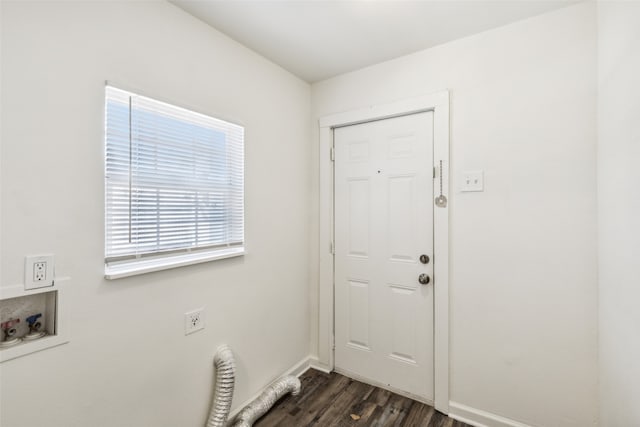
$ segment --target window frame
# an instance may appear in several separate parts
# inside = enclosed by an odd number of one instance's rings
[[[104,278],[110,280],[174,268],[228,258],[246,255],[246,241],[244,229],[245,217],[245,127],[241,124],[200,112],[196,109],[157,97],[151,97],[138,90],[132,90],[111,82],[107,81],[104,88],[104,110],[103,114],[104,126],[103,150],[104,192]],[[242,178],[239,192],[241,199],[241,215],[233,215],[233,220],[227,216],[223,224],[227,227],[232,227],[232,223],[240,218],[241,224],[241,241],[233,243],[229,241],[221,244],[207,244],[200,246],[187,247],[126,254],[121,256],[112,254],[107,257],[109,240],[107,236],[109,232],[108,216],[109,202],[107,166],[108,131],[107,124],[108,116],[109,88],[143,98],[149,101],[165,104],[171,108],[179,109],[196,117],[211,119],[215,122],[222,122],[225,126],[236,127],[240,129],[239,165]],[[226,172],[225,179],[233,173],[233,169]],[[225,213],[232,209],[226,204]],[[223,132],[226,137],[230,134]]]

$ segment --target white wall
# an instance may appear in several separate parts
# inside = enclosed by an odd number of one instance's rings
[[[596,183],[596,26],[595,5],[584,3],[337,77],[312,85],[312,112],[314,120],[324,115],[449,89],[452,95],[451,117],[452,185],[457,190],[462,170],[485,170],[485,192],[451,194],[450,397],[454,402],[537,426],[592,426],[597,420],[597,306]],[[317,277],[317,215],[312,226],[312,278]],[[312,348],[317,351],[317,311],[312,312]],[[317,122],[313,121],[315,166],[318,162]],[[317,307],[317,281],[310,295],[312,307]],[[313,171],[315,192],[318,186],[317,165]]]
[[[640,426],[640,407],[637,400],[640,395],[640,311],[637,304],[640,299],[638,264],[640,256],[640,192],[637,185],[640,180],[640,63],[640,2],[610,2],[598,2],[598,183],[599,245],[600,371],[601,425],[608,427]]]
[[[2,2],[2,162],[1,287],[22,283],[24,254],[56,253],[58,274],[70,276],[69,318],[72,328],[69,344],[1,364],[0,424],[4,427],[32,426],[200,426],[205,422],[211,396],[213,353],[218,345],[226,342],[236,351],[238,371],[235,405],[244,401],[278,375],[308,355],[308,250],[310,89],[308,85],[166,2]],[[104,83],[107,79],[246,126],[246,233],[248,256],[108,282],[103,279],[103,120]],[[183,333],[183,312],[205,305],[208,325],[204,331],[185,337]]]

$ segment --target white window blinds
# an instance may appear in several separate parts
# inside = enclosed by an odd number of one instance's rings
[[[155,256],[180,255],[194,251],[222,251],[232,248],[242,248],[244,239],[244,131],[243,127],[109,86],[106,86],[106,179],[105,248],[107,265],[133,261]]]

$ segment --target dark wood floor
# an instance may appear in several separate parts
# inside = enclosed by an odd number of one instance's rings
[[[312,369],[301,375],[302,389],[298,396],[287,395],[277,402],[269,412],[254,424],[255,427],[288,426],[294,427],[313,426],[322,427],[365,426],[380,427],[384,426],[405,427],[471,427],[466,424],[452,419],[436,411],[431,407],[382,389],[356,381],[336,373],[326,374]]]

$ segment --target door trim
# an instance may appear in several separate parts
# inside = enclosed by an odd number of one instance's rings
[[[433,180],[434,195],[439,194],[441,183],[443,194],[449,198],[449,204],[444,208],[434,207],[434,362],[434,407],[445,414],[449,413],[449,205],[451,199],[449,189],[449,90],[444,90],[435,93],[382,105],[374,105],[369,107],[326,116],[319,119],[319,147],[320,153],[319,176],[319,257],[318,358],[319,364],[330,370],[334,370],[334,258],[333,254],[334,230],[334,174],[331,156],[333,145],[333,130],[339,127],[422,112],[432,111],[434,124],[433,152],[433,166],[440,176],[439,166],[442,160],[442,183],[439,178]]]

